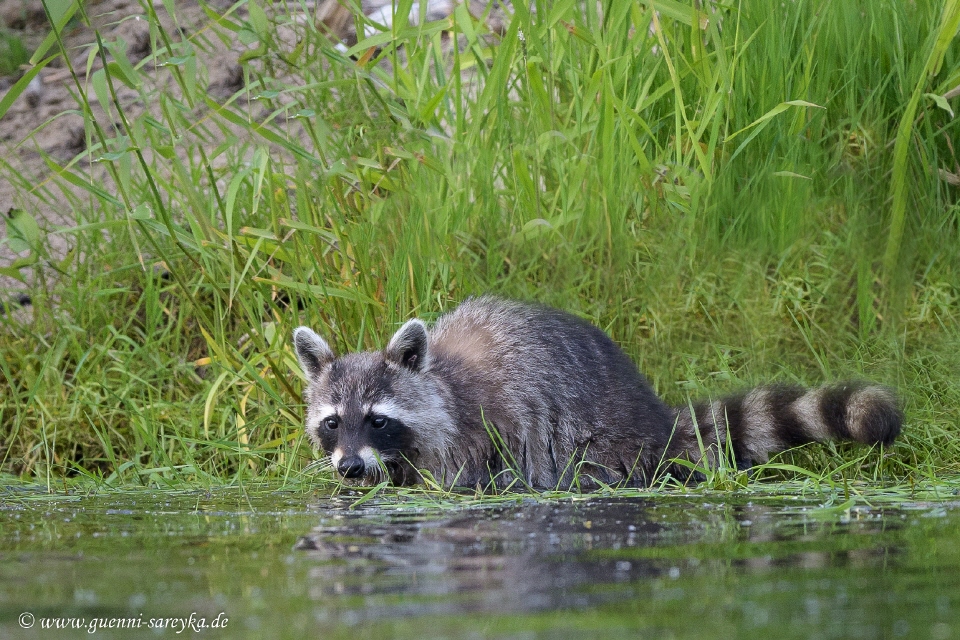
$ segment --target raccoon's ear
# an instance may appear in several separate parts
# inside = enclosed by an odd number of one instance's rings
[[[334,353],[323,339],[308,327],[302,326],[294,330],[293,335],[294,347],[301,366],[308,379],[318,377],[325,366],[335,358]]]
[[[384,354],[387,360],[414,371],[418,371],[426,367],[429,359],[427,330],[425,324],[416,318],[405,323],[393,336],[385,350]]]

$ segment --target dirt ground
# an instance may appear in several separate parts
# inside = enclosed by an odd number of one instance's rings
[[[0,120],[0,213],[7,214],[12,208],[30,212],[45,233],[75,224],[74,212],[62,204],[64,187],[78,194],[80,189],[65,186],[62,180],[53,183],[45,155],[62,165],[76,160],[86,148],[86,135],[77,97],[76,81],[62,58],[58,58],[42,70]],[[137,0],[88,0],[84,5],[92,27],[75,17],[63,32],[63,40],[81,83],[86,83],[87,59],[97,29],[104,41],[124,40],[129,59],[134,65],[150,54],[151,40],[144,9]],[[208,70],[208,94],[221,101],[241,88],[242,78],[238,60],[245,47],[239,43],[225,44],[218,38],[208,38],[200,60]],[[33,53],[50,31],[41,0],[0,0],[0,29],[22,38],[28,52]],[[208,21],[199,4],[191,1],[175,2],[176,24],[167,13],[161,1],[156,0],[155,10],[168,32],[185,35]],[[0,275],[0,303],[11,309],[31,285]],[[120,86],[118,97],[128,115],[135,117],[147,109],[136,92]],[[67,235],[45,235],[50,259],[56,260],[66,255],[70,248]],[[7,244],[0,244],[0,267],[8,266],[22,254],[15,254]],[[81,158],[85,170],[96,180],[106,179],[106,170]],[[18,75],[0,77],[0,95],[5,94],[19,79]],[[168,74],[157,74],[150,64],[140,69],[148,80],[162,82]],[[232,2],[215,0],[211,6],[225,11]],[[90,69],[91,73],[103,67],[97,58]],[[104,114],[94,107],[94,115],[101,118]],[[5,225],[0,225],[0,234],[6,234]]]

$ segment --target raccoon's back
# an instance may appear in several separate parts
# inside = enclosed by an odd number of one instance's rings
[[[618,393],[634,400],[639,397],[660,403],[633,362],[603,331],[573,315],[551,308],[485,296],[466,300],[456,310],[440,318],[430,336],[430,350],[437,358],[454,364],[458,368],[457,377],[486,395],[490,406],[526,398],[529,402],[598,411]]]
[[[638,452],[643,449],[658,458],[668,443],[673,422],[671,411],[657,396],[631,360],[603,331],[575,316],[550,308],[485,297],[468,300],[440,319],[431,333],[431,350],[437,375],[444,378],[456,399],[465,438],[489,439],[488,427],[495,426],[528,481],[533,486],[557,486],[573,460],[595,465],[592,472],[612,481],[631,473],[638,463]],[[478,422],[480,408],[486,425]]]

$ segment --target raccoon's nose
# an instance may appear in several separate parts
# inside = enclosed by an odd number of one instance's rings
[[[365,468],[363,459],[358,456],[350,456],[340,459],[338,466],[338,470],[341,475],[347,478],[356,478],[362,476]]]

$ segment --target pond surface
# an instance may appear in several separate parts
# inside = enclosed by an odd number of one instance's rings
[[[960,638],[960,505],[948,502],[828,509],[811,502],[778,498],[729,501],[721,497],[606,498],[548,501],[525,498],[489,506],[410,504],[388,494],[349,510],[352,500],[295,493],[130,494],[95,497],[42,497],[0,486],[0,638],[174,638],[371,638],[516,637],[773,638]],[[45,628],[57,624],[85,625],[76,629]]]

